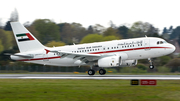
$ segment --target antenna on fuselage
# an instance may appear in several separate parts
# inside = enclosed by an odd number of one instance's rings
[[[76,45],[74,42],[73,45]]]
[[[147,38],[146,34],[145,37]]]

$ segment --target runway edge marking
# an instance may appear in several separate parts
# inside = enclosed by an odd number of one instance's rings
[[[17,77],[20,79],[124,79],[122,80],[128,79],[126,80],[135,79],[149,79],[164,80],[180,80],[180,77]]]

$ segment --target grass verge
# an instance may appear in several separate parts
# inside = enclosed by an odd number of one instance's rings
[[[37,79],[0,79],[0,101],[73,101],[126,101],[176,101],[180,101],[180,81],[178,80],[158,80],[157,82],[157,86],[131,86],[130,84],[130,80],[65,80]]]

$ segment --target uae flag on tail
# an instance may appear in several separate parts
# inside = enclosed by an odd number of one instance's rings
[[[23,33],[21,34],[16,34],[16,36],[18,40],[18,42],[26,41],[33,40],[35,39],[28,33]]]

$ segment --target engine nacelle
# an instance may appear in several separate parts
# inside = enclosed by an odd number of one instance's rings
[[[138,61],[139,60],[124,60],[122,61],[120,66],[124,66],[122,67],[127,66],[133,66],[137,65]]]
[[[117,56],[108,56],[110,57],[105,57],[98,60],[98,66],[101,67],[118,67],[120,65],[121,61],[121,57]]]

